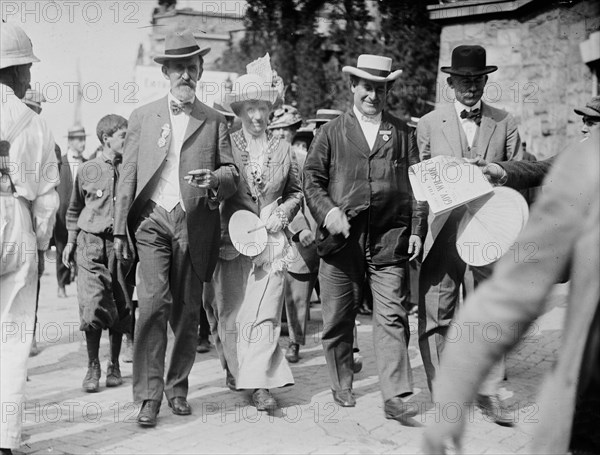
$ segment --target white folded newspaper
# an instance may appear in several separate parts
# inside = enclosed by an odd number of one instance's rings
[[[409,167],[409,178],[415,198],[420,201],[427,201],[432,212],[436,215],[446,212],[487,194],[493,191],[493,187],[487,180],[478,166],[467,163],[461,158],[440,155]]]

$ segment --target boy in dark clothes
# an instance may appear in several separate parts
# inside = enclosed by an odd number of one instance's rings
[[[98,392],[101,374],[99,348],[102,330],[108,328],[110,341],[110,357],[106,373],[106,387],[113,387],[122,384],[119,362],[119,357],[123,333],[129,331],[131,322],[130,311],[127,304],[125,284],[117,278],[126,276],[125,265],[115,259],[113,248],[113,233],[115,190],[118,180],[123,148],[127,127],[127,120],[119,115],[110,114],[102,118],[97,126],[97,135],[102,145],[102,151],[93,159],[82,164],[78,170],[67,214],[68,242],[63,253],[62,261],[69,267],[76,249],[78,269],[77,283],[81,330],[85,332],[88,355],[88,370],[82,385],[85,392]]]

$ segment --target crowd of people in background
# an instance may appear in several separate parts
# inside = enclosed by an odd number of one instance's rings
[[[504,377],[504,353],[518,341],[511,337],[492,344],[480,337],[446,345],[453,326],[471,321],[531,324],[552,284],[571,278],[569,330],[552,380],[543,391],[547,406],[533,446],[561,452],[598,453],[600,442],[596,436],[583,437],[574,422],[585,421],[597,429],[598,415],[587,403],[599,403],[600,328],[598,179],[600,96],[574,110],[582,119],[584,140],[556,159],[522,162],[523,148],[514,116],[481,101],[489,75],[499,68],[486,62],[486,50],[480,45],[462,45],[453,49],[450,65],[442,67],[456,100],[421,117],[415,128],[386,110],[386,97],[402,73],[387,56],[363,54],[341,70],[348,75],[349,110],[321,109],[305,121],[294,106],[283,104],[284,82],[276,75],[243,74],[220,103],[209,108],[196,97],[196,86],[202,77],[204,56],[208,53],[187,30],[166,35],[164,53],[153,57],[170,88],[163,98],[135,109],[128,119],[108,112],[95,126],[100,148],[86,155],[86,130],[79,124],[68,130],[68,148],[62,154],[40,113],[44,99],[30,88],[30,66],[39,61],[25,32],[18,26],[2,23],[0,68],[1,110],[0,201],[2,208],[1,322],[17,322],[18,331],[1,336],[1,401],[23,403],[28,356],[38,353],[33,342],[43,255],[54,243],[58,297],[68,297],[68,284],[76,282],[81,332],[85,334],[88,362],[81,388],[88,393],[101,391],[100,338],[108,329],[110,344],[105,387],[121,386],[120,359],[133,362],[133,400],[141,404],[136,423],[144,427],[156,427],[163,396],[174,415],[191,415],[188,378],[197,354],[216,349],[226,385],[232,392],[242,392],[259,411],[271,411],[279,406],[272,390],[295,384],[289,364],[299,362],[305,342],[313,292],[318,289],[323,319],[322,343],[334,402],[343,407],[354,407],[353,378],[362,368],[356,329],[357,312],[372,313],[375,357],[385,416],[411,428],[421,426],[411,400],[414,381],[408,352],[410,303],[418,302],[418,343],[433,401],[476,404],[497,425],[511,426],[515,420],[498,395],[499,383]],[[507,259],[481,268],[466,264],[457,252],[456,238],[464,207],[434,218],[426,203],[415,199],[409,180],[409,166],[439,155],[455,156],[478,166],[492,184],[521,190],[539,186],[549,172],[547,189],[536,204],[518,245],[532,240],[541,246],[536,264]],[[465,422],[440,422],[426,429],[424,445],[430,453],[445,453],[448,442],[459,445]],[[3,455],[20,446],[22,421],[18,413],[1,420],[0,445]],[[31,163],[56,166],[53,179],[10,171]],[[240,226],[244,235],[264,231],[263,248],[238,243]],[[280,346],[282,312],[287,320],[289,343],[284,353]],[[168,325],[174,334],[170,359],[166,359]],[[561,431],[551,420],[560,415]]]

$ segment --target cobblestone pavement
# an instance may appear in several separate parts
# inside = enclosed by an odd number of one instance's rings
[[[90,394],[82,393],[81,386],[87,364],[84,339],[78,329],[78,312],[74,283],[68,287],[68,299],[57,299],[53,264],[48,263],[42,282],[39,316],[39,355],[30,359],[28,389],[24,417],[24,444],[20,451],[29,454],[80,454],[95,453],[118,454],[141,453],[340,453],[396,453],[407,454],[420,453],[422,429],[402,427],[399,423],[385,419],[375,366],[370,319],[360,315],[359,341],[365,368],[355,377],[356,408],[341,408],[332,401],[324,358],[320,344],[321,313],[319,304],[313,304],[307,346],[301,348],[301,361],[293,366],[295,386],[272,391],[282,407],[272,414],[259,413],[251,406],[248,395],[228,391],[214,348],[207,354],[198,354],[190,378],[189,402],[193,408],[193,415],[184,417],[173,415],[164,401],[156,428],[144,429],[135,423],[138,407],[131,402],[131,363],[121,363],[125,384],[108,390],[104,385],[108,352],[108,335],[104,333],[101,346],[102,377],[100,393]],[[466,453],[481,454],[523,453],[537,418],[535,395],[544,374],[554,361],[560,341],[560,329],[564,315],[565,287],[559,286],[549,301],[547,313],[537,321],[530,334],[507,358],[507,380],[503,385],[501,397],[516,410],[517,428],[504,428],[485,420],[477,409],[470,413],[464,445]],[[456,409],[437,409],[431,404],[416,338],[417,319],[411,316],[410,356],[414,372],[415,392],[412,401],[419,409],[418,419],[426,424],[441,418],[456,418]],[[283,336],[279,343],[285,349],[288,340]],[[495,337],[492,327],[488,336]]]

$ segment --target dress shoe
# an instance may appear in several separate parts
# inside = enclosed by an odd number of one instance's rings
[[[199,337],[196,349],[197,354],[198,353],[206,353],[210,351],[211,349],[211,345],[208,339],[202,338],[201,340]]]
[[[226,386],[232,391],[237,391],[236,385],[236,381],[234,377],[231,372],[227,369],[226,372]]]
[[[393,398],[386,400],[384,404],[384,411],[386,419],[392,419],[400,422],[403,426],[412,427],[422,427],[422,424],[413,418],[413,417],[417,415],[417,410],[415,406],[409,406],[403,401],[401,397],[398,396]]]
[[[83,390],[90,393],[98,392],[99,388],[99,380],[101,376],[101,371],[100,364],[98,359],[94,359],[88,363],[88,369],[85,377],[83,381],[82,386]]]
[[[106,387],[115,387],[121,385],[123,382],[120,370],[120,366],[118,362],[114,362],[109,361],[107,367]]]
[[[66,292],[65,287],[59,287],[57,293],[58,298],[66,298],[67,296]]]
[[[157,422],[157,418],[160,408],[161,403],[157,400],[144,400],[140,411],[137,418],[137,421],[140,426],[148,427],[152,427],[156,426]]]
[[[191,415],[191,408],[187,401],[185,397],[175,397],[167,401],[169,406],[172,410],[173,414],[183,416],[187,415]]]
[[[488,417],[495,423],[502,426],[512,427],[515,422],[515,417],[512,412],[511,412],[504,407],[499,399],[498,395],[487,395],[477,394],[477,405],[481,410],[484,416]]]
[[[133,341],[130,337],[126,336],[125,339],[125,347],[122,352],[121,355],[121,360],[125,363],[132,363],[133,359]]]
[[[343,407],[353,407],[356,405],[356,401],[353,395],[352,390],[348,389],[344,389],[339,391],[332,390],[333,398],[335,402],[339,405]]]
[[[258,411],[266,411],[271,410],[277,407],[277,402],[268,389],[256,389],[252,395],[252,400],[254,405]]]
[[[360,372],[362,370],[363,366],[362,358],[360,355],[356,354],[353,359],[353,372],[356,374]]]
[[[299,360],[299,344],[297,343],[290,342],[290,343],[285,354],[285,356],[286,360],[290,363],[297,363]]]

